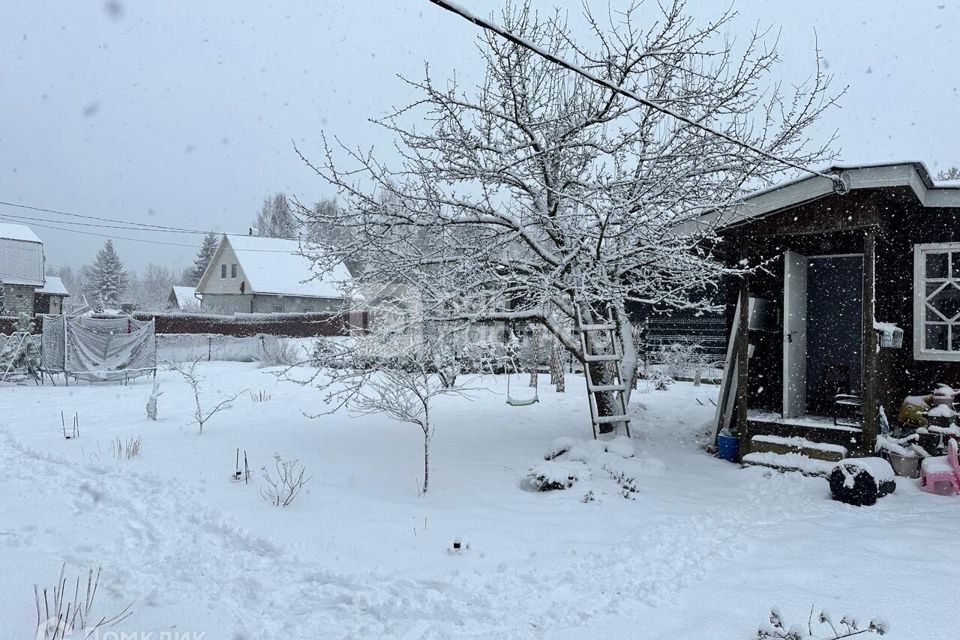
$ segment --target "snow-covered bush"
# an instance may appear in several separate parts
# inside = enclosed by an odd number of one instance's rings
[[[258,366],[262,368],[283,366],[288,367],[296,365],[305,360],[305,355],[290,341],[270,336],[265,336],[263,340],[263,346],[260,354],[257,358]]]
[[[65,563],[53,588],[41,588],[35,584],[34,591],[37,620],[37,631],[35,637],[39,640],[66,640],[70,638],[87,638],[92,636],[95,631],[113,626],[132,615],[132,602],[115,615],[105,615],[95,612],[94,608],[101,572],[100,568],[89,570],[84,585],[78,575],[74,581],[65,577]]]
[[[544,459],[548,461],[552,460],[567,452],[579,442],[577,440],[571,437],[558,437],[553,440],[550,447],[544,454]]]
[[[889,631],[889,626],[885,621],[873,619],[865,627],[853,617],[845,616],[835,623],[828,612],[822,611],[815,618],[812,606],[806,625],[795,624],[789,626],[777,607],[771,609],[769,624],[764,624],[759,627],[756,635],[757,640],[838,640],[870,633],[884,636]]]
[[[566,462],[547,461],[530,469],[527,478],[527,483],[533,490],[542,492],[568,489],[578,481],[590,478],[590,472],[585,466]]]
[[[275,506],[285,507],[291,504],[310,480],[311,476],[305,477],[305,470],[298,460],[283,460],[279,454],[275,454],[275,475],[272,475],[265,465],[262,470],[265,485],[261,489],[261,495],[266,501]]]
[[[704,369],[718,365],[717,359],[706,353],[700,342],[679,342],[662,346],[655,356],[656,361],[662,365],[666,374],[675,379],[685,375],[690,375],[695,386],[700,386]]]
[[[17,332],[8,337],[0,338],[0,376],[5,376],[9,379],[10,374],[15,374],[21,381],[25,375],[38,382],[41,374],[41,356],[39,340],[32,335],[34,325],[27,314],[21,313],[18,318],[17,327]]]

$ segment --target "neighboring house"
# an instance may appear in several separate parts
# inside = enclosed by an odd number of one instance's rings
[[[733,282],[727,304],[732,336],[717,422],[738,432],[744,461],[753,462],[751,451],[772,460],[771,436],[796,436],[835,447],[811,447],[802,452],[814,458],[837,453],[839,445],[856,454],[871,455],[883,413],[894,421],[905,396],[929,394],[938,383],[960,384],[960,185],[935,184],[925,166],[916,162],[834,167],[827,171],[837,180],[815,175],[788,182],[746,197],[733,213],[705,215],[695,223],[716,228],[722,240],[717,248],[730,266],[749,265],[759,268]],[[861,415],[842,417],[852,406],[837,402],[838,392],[862,397]]]
[[[46,275],[44,286],[40,289],[35,290],[34,307],[34,312],[38,314],[61,315],[64,310],[64,299],[70,296],[63,282],[59,277]]]
[[[347,306],[341,287],[351,276],[343,264],[319,276],[313,272],[311,260],[299,254],[300,245],[297,240],[263,237],[252,235],[227,235],[223,236],[214,255],[196,287],[196,292],[202,296],[201,308],[204,312],[225,313],[335,312]]]
[[[7,315],[16,315],[23,313],[33,316],[35,310],[35,291],[45,286],[43,242],[26,225],[0,223],[0,285],[2,289],[3,306]]]
[[[168,298],[168,309],[179,311],[200,311],[201,307],[200,301],[196,296],[196,288],[187,286],[173,286],[170,294]]]

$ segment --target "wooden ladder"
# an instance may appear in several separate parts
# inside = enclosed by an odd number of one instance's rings
[[[584,371],[591,415],[593,433],[594,439],[598,437],[600,426],[604,424],[623,423],[627,437],[631,437],[629,416],[627,410],[626,394],[628,389],[623,379],[621,365],[623,358],[622,351],[617,347],[618,341],[615,333],[617,326],[613,318],[612,310],[608,309],[606,321],[596,324],[589,324],[584,322],[580,305],[576,303],[577,322],[584,361]],[[618,400],[619,414],[607,416],[599,416],[596,393],[613,393]],[[589,364],[593,363],[609,363],[613,365],[613,378],[611,382],[596,384]],[[596,344],[596,340],[587,341],[587,332],[606,336],[610,349],[608,353],[595,353],[590,350],[589,344]]]

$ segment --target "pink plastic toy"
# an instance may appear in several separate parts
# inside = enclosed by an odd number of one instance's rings
[[[956,439],[950,438],[948,445],[948,451],[946,456],[931,457],[923,460],[921,466],[920,487],[925,491],[941,495],[947,495],[960,493],[960,462],[958,462],[958,447]]]

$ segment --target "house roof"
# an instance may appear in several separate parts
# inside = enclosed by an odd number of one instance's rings
[[[193,308],[198,309],[200,305],[198,300],[195,296],[196,292],[196,288],[187,286],[173,286],[171,294],[176,303],[178,309],[186,309]]]
[[[35,293],[39,294],[69,297],[70,295],[61,278],[47,275],[45,278],[45,283],[43,287],[35,291]]]
[[[345,265],[339,264],[331,270],[319,275],[314,272],[311,260],[300,254],[301,244],[297,240],[230,234],[225,235],[215,255],[200,281],[196,290],[203,292],[206,283],[226,244],[232,249],[247,281],[247,290],[251,293],[334,299],[344,299],[343,285],[350,280],[350,274]]]
[[[912,190],[924,207],[960,208],[960,181],[935,182],[924,164],[918,161],[868,164],[843,164],[831,166],[819,172],[837,176],[849,190],[906,187]],[[809,175],[781,183],[746,195],[733,207],[722,212],[712,211],[682,225],[681,230],[690,232],[714,227],[721,228],[731,227],[772,213],[835,193],[835,181],[819,175]]]
[[[0,223],[0,239],[5,239],[43,244],[39,237],[35,235],[33,231],[25,225],[6,223]]]

